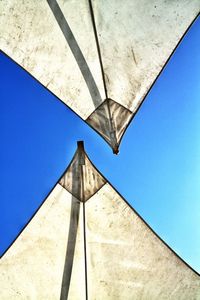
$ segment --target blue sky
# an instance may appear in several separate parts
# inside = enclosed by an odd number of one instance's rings
[[[1,78],[0,101],[1,108],[0,123],[0,138],[3,142],[0,148],[1,177],[0,186],[2,198],[0,202],[0,254],[2,254],[30,218],[59,178],[74,154],[77,140],[84,140],[86,150],[93,162],[104,175],[162,238],[185,260],[200,273],[200,141],[199,137],[200,127],[200,78],[199,74],[200,64],[200,17],[188,33],[163,72],[132,122],[123,138],[118,157],[113,155],[111,150],[104,140],[100,137],[77,116],[38,83],[29,75],[4,55],[0,53],[0,70]]]

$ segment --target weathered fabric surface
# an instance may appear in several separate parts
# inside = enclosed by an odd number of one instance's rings
[[[28,1],[18,0],[1,0],[0,5],[0,48],[22,66],[84,119],[85,121],[104,100],[109,98],[122,105],[134,114],[137,110],[153,82],[163,67],[165,63],[187,28],[200,11],[200,0],[195,0],[166,0],[128,0],[122,3],[120,0],[102,1],[97,0],[91,1],[96,31],[96,40],[95,37],[90,4],[88,0],[75,1],[53,0]],[[90,124],[105,137],[113,148],[113,142],[108,133],[111,120],[110,119],[104,133],[95,121]],[[118,116],[113,123],[120,123],[119,130],[125,130],[130,120],[129,113],[123,127]],[[100,59],[97,47],[97,41],[100,51],[102,65]],[[115,137],[122,134],[117,131]]]
[[[72,195],[59,185],[57,185],[54,190],[29,224],[13,245],[0,260],[0,300],[7,300],[24,299],[39,300],[43,299],[48,300],[60,299],[62,285],[66,254],[67,249],[73,241],[69,238],[70,232],[70,222],[73,217],[71,213],[72,205]],[[85,293],[84,262],[83,249],[84,251],[83,241],[82,210],[80,206],[79,226],[78,224],[75,251],[73,257],[73,267],[68,295],[69,299],[84,299]]]
[[[98,172],[92,163],[91,163],[83,149],[77,149],[75,155],[66,172],[63,176],[59,182],[61,186],[71,193],[73,195],[80,201],[85,202],[91,197],[106,183],[106,179]]]
[[[92,198],[87,203],[87,215],[88,269],[88,283],[90,299],[112,299],[161,300],[165,299],[176,300],[200,299],[200,277],[196,274],[175,255],[147,226],[113,189],[107,184]]]
[[[111,99],[107,99],[85,120],[89,124],[99,132],[102,136],[112,147],[114,153],[118,153],[118,146],[120,142],[125,129],[128,125],[129,122],[133,115],[131,111],[127,109],[123,106],[116,102]]]
[[[162,300],[166,299],[177,300],[200,299],[200,277],[193,271],[166,246],[159,239],[113,189],[110,185],[106,184],[92,197],[85,203],[86,215],[86,244],[88,287],[88,299],[110,299]],[[80,214],[77,229],[77,233],[70,229],[76,215],[72,214],[72,196],[58,184],[36,215],[17,240],[0,261],[0,300],[25,299],[44,299],[49,300],[60,299],[61,290],[68,289],[68,299],[73,300],[85,299],[84,252],[82,203],[80,203]],[[71,277],[63,279],[65,270],[69,272],[70,264],[72,264]],[[74,245],[73,233],[77,234],[76,241]],[[73,256],[67,250],[74,248]]]

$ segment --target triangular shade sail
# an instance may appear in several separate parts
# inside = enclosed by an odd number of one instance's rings
[[[39,1],[3,0],[0,4],[0,25],[1,29],[0,42],[0,48],[22,66],[60,99],[78,114],[106,139],[116,154],[123,134],[129,123],[141,104],[150,88],[164,66],[170,55],[191,23],[200,11],[200,0],[164,1],[132,0],[124,2],[114,0],[110,1],[90,1],[83,0],[79,1],[43,0]],[[112,113],[113,103],[122,114]]]
[[[181,299],[200,299],[200,276],[184,262],[160,239],[140,217],[99,173],[88,159],[80,143],[79,147],[67,171],[75,176],[67,176],[69,182],[77,179],[77,168],[72,171],[72,167],[77,160],[77,154],[79,154],[78,166],[83,172],[80,176],[80,190],[84,193],[84,184],[86,180],[84,172],[93,175],[94,179],[91,183],[91,188],[97,177],[102,178],[105,182],[86,202],[76,198],[58,183],[39,211],[13,245],[0,260],[0,271],[1,299],[89,299],[128,299],[155,300],[170,299],[174,300]],[[87,164],[84,165],[83,157],[87,158]]]

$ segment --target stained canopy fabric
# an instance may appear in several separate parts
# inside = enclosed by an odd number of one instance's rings
[[[36,215],[17,240],[0,261],[0,275],[1,299],[75,299],[139,299],[144,300],[185,299],[200,299],[200,276],[175,254],[152,230],[104,178],[105,184],[99,187],[98,191],[84,202],[68,192],[66,188],[58,183]],[[84,150],[79,148],[64,176],[67,176],[69,183],[76,179],[77,170],[71,166],[76,162],[81,170],[84,165],[84,172],[93,175],[94,179],[103,177],[88,159],[85,166],[82,159],[77,162],[77,152],[82,157],[86,156]],[[84,193],[87,188],[87,179],[83,173],[80,178],[84,184],[78,187]],[[91,189],[95,185],[95,179],[91,184]]]
[[[119,0],[103,1],[43,0],[39,1],[3,0],[0,4],[0,48],[74,111],[101,135],[112,148],[114,153],[118,152],[119,144],[128,125],[136,113],[152,85],[187,29],[200,12],[200,0],[187,1],[145,0],[128,0],[123,3]],[[200,276],[167,245],[158,236],[97,169],[87,155],[82,142],[79,141],[77,150],[66,171],[56,184],[39,210],[14,243],[4,254],[0,261],[0,296],[1,300],[12,299],[125,299],[159,300],[170,299],[200,299]]]
[[[49,0],[33,1],[3,0],[0,4],[0,25],[1,29],[0,42],[0,48],[22,66],[104,137],[116,154],[123,134],[134,115],[137,111],[154,81],[157,77],[174,49],[189,26],[200,11],[200,0],[187,1],[143,0],[126,1],[122,4],[120,0],[104,1],[64,1]]]

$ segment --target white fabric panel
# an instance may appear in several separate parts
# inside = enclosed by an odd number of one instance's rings
[[[200,277],[178,258],[168,247],[163,244],[113,189],[107,183],[91,198],[85,203],[86,209],[86,224],[88,292],[90,300],[105,299],[122,299],[159,300],[166,299],[177,300],[200,299]],[[51,194],[30,223],[12,246],[0,261],[0,300],[25,299],[48,299],[52,300],[60,298],[64,265],[66,260],[66,250],[69,237],[69,226],[71,215],[71,195],[58,184]],[[85,292],[83,228],[82,203],[80,203],[80,216],[72,272],[69,289],[68,299],[73,300],[85,299]]]
[[[64,36],[46,0],[39,0],[35,1],[29,0],[25,1],[21,0],[4,0],[0,2],[0,26],[1,30],[0,39],[0,48],[29,72],[44,85],[74,110],[85,120],[95,109],[95,105],[92,100],[90,93],[76,61]],[[92,74],[94,75],[97,86],[103,101],[105,98],[101,73],[98,59],[96,46],[87,0],[78,1],[68,0],[69,1],[59,0],[58,3],[71,29]]]
[[[0,260],[0,300],[26,299],[37,300],[42,299],[49,300],[60,299],[63,272],[65,260],[69,229],[72,196],[64,189],[58,184],[35,216],[16,241],[12,246]],[[83,239],[83,235],[82,203],[81,205],[75,252],[70,286],[68,299],[73,300],[75,299],[79,300],[85,299],[84,255]]]
[[[135,112],[148,90],[181,37],[191,22],[200,11],[200,0],[173,0],[175,1],[167,0],[126,0],[122,2],[121,0],[99,1],[93,1],[94,12],[104,67],[108,97],[120,103],[132,111]]]
[[[109,184],[105,184],[99,192],[86,202],[87,244],[88,282],[89,299],[96,300],[107,299],[133,300],[165,300],[163,299],[177,300],[200,299],[200,277],[192,270],[167,247],[147,226],[113,189]]]
[[[85,121],[106,98],[97,47],[88,0],[40,0],[35,1],[29,0],[1,0],[0,5],[0,48],[22,66],[84,119]],[[94,1],[91,0],[94,12],[95,22],[105,77],[106,88],[108,93],[107,97],[117,102],[127,108],[134,114],[160,71],[187,28],[200,11],[200,0],[194,0],[152,0],[127,0],[123,2],[119,0],[102,1],[98,0]],[[101,119],[97,122],[89,122],[110,144],[114,152],[118,151],[118,143],[132,116],[129,110],[123,125],[121,120],[114,113],[114,119],[109,121],[105,124],[100,124]],[[120,123],[116,127],[119,131],[113,132],[115,141],[110,136],[110,125],[113,121],[114,124]],[[103,127],[106,132],[101,132]]]

